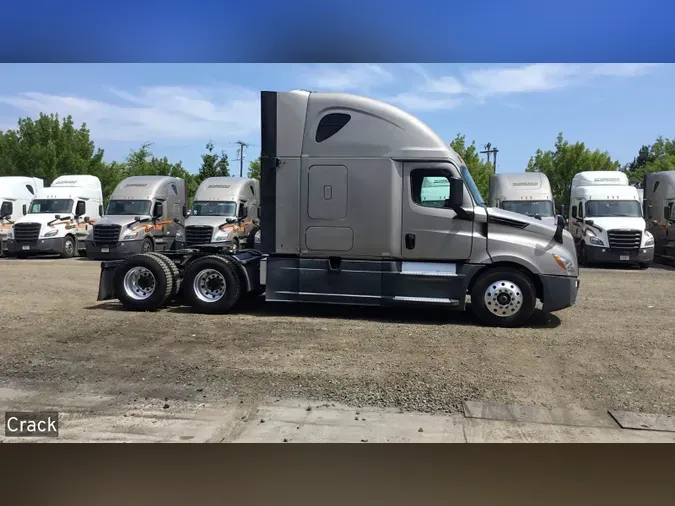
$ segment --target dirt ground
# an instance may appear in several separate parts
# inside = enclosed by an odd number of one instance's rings
[[[584,269],[581,273],[581,289],[576,306],[550,316],[537,313],[530,327],[519,329],[494,329],[477,326],[469,313],[447,313],[442,310],[396,310],[259,303],[222,317],[193,314],[187,308],[174,307],[150,314],[123,311],[117,303],[96,303],[100,263],[81,259],[0,259],[0,304],[3,308],[0,335],[0,384],[55,389],[65,392],[79,388],[126,397],[150,396],[191,402],[221,398],[300,397],[355,406],[377,406],[432,413],[455,412],[465,400],[575,407],[585,409],[618,409],[675,415],[675,312],[670,304],[675,271],[658,265],[646,271],[627,269]]]

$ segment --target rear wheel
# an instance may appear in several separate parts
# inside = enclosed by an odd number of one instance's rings
[[[534,312],[536,301],[536,294],[535,289],[531,281],[526,275],[515,269],[507,268],[496,268],[484,272],[476,281],[471,291],[471,304],[473,312],[481,322],[491,326],[508,327],[519,327],[526,323]]]
[[[211,255],[197,260],[187,268],[183,281],[183,294],[187,303],[197,311],[203,313],[226,313],[239,301],[242,289],[240,280],[231,261],[221,256]]]
[[[139,254],[127,258],[115,271],[114,282],[115,293],[122,304],[125,308],[138,311],[146,311],[155,310],[163,306],[171,296],[174,285],[172,273],[168,265],[161,259],[149,254]]]
[[[173,260],[166,256],[162,254],[153,252],[148,254],[159,259],[169,268],[173,282],[173,287],[172,292],[168,300],[170,301],[179,295],[181,286],[181,282],[180,273],[178,268]]]

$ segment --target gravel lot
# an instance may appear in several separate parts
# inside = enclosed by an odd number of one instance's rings
[[[245,401],[265,396],[307,398],[356,406],[381,406],[435,413],[458,411],[462,399],[598,409],[609,408],[675,414],[675,312],[669,302],[675,271],[658,265],[646,271],[626,269],[584,269],[581,274],[581,290],[576,306],[551,316],[536,314],[532,325],[522,329],[493,329],[476,326],[469,313],[445,313],[441,310],[392,310],[325,306],[256,304],[226,316],[203,316],[178,306],[153,313],[134,313],[121,310],[117,303],[95,303],[100,263],[79,259],[0,259],[0,303],[3,308],[0,363],[0,381],[6,385],[27,385],[67,391],[82,388],[112,395],[161,397],[187,401],[235,396]]]

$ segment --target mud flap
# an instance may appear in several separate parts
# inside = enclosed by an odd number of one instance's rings
[[[116,269],[122,262],[120,261],[107,261],[101,263],[101,271],[100,275],[98,296],[97,301],[111,300],[116,298],[113,281]]]

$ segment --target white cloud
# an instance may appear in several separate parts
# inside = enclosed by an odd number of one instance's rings
[[[393,82],[394,78],[393,74],[377,64],[345,64],[343,65],[320,65],[311,69],[307,73],[307,82],[309,82],[311,87],[317,91],[348,91],[359,90],[366,91],[372,88],[388,84]]]
[[[541,92],[557,90],[580,84],[596,78],[605,77],[627,78],[642,75],[653,69],[657,64],[551,64],[545,63],[516,66],[486,67],[464,72],[459,76],[446,75],[434,77],[421,65],[417,64],[406,65],[407,68],[422,78],[422,83],[409,91],[401,94],[391,100],[408,109],[426,110],[445,109],[458,105],[461,100],[472,97],[482,102],[489,97]]]
[[[208,88],[166,86],[141,88],[136,94],[120,90],[109,90],[120,102],[94,100],[83,97],[32,92],[25,92],[10,96],[0,96],[0,102],[13,106],[32,116],[36,116],[41,112],[57,113],[63,116],[72,115],[77,124],[86,122],[94,138],[121,141],[138,141],[172,139],[220,139],[244,137],[258,130],[260,119],[258,94],[248,89],[236,87]]]

